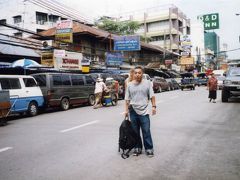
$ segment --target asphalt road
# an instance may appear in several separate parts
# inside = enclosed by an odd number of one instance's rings
[[[229,103],[222,103],[220,100],[220,93],[216,104],[208,102],[206,88],[202,87],[192,91],[173,91],[156,94],[157,104],[157,115],[151,117],[151,127],[154,145],[155,155],[152,159],[143,154],[137,157],[132,156],[125,160],[121,158],[118,152],[118,137],[119,127],[123,118],[123,101],[119,101],[118,106],[101,108],[96,110],[91,107],[83,107],[75,108],[65,112],[58,111],[42,114],[38,116],[30,118],[20,118],[10,121],[8,126],[0,127],[0,180],[114,180],[170,180],[174,179],[178,180],[240,180],[240,100],[234,99]]]

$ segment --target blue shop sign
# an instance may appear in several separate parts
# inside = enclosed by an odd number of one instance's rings
[[[109,66],[118,66],[122,65],[124,57],[123,58],[123,53],[118,52],[114,52],[112,53],[107,53],[106,56],[106,65]]]
[[[139,51],[140,49],[140,36],[119,36],[114,38],[114,51]]]

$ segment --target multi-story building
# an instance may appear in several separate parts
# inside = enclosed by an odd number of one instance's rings
[[[85,18],[78,13],[74,10],[69,10],[65,5],[58,3],[55,5],[56,1],[49,1],[44,4],[41,2],[36,1],[16,0],[2,0],[0,3],[1,9],[0,18],[0,22],[4,24],[5,23],[38,33],[39,32],[49,29],[56,26],[56,22],[59,20],[63,20],[68,19],[77,20],[86,24],[90,24],[83,19]],[[1,25],[0,33],[22,37],[26,37],[30,35],[17,30],[16,30],[2,26]]]
[[[185,34],[190,34],[190,21],[183,12],[180,11],[176,6],[172,5],[162,6],[154,8],[149,9],[145,11],[132,14],[125,16],[120,19],[121,21],[128,20],[138,21],[141,25],[139,31],[138,29],[137,34],[141,35],[143,39],[151,44],[156,45],[174,52],[179,53],[182,51],[180,44],[180,36]]]
[[[207,32],[204,34],[205,48],[205,49],[209,49],[209,50],[213,51],[213,56],[210,57],[212,58],[206,58],[206,62],[207,64],[211,64],[212,67],[217,68],[218,58],[220,50],[220,37],[214,32]]]
[[[204,35],[205,46],[206,50],[207,48],[213,51],[214,51],[214,55],[217,57],[220,50],[220,37],[214,32],[206,32]]]
[[[52,12],[31,3],[31,2],[20,0],[13,0],[9,1],[3,1],[0,7],[4,7],[5,8],[1,8],[0,21],[1,23],[5,23],[35,32],[37,32],[37,33],[55,26],[57,21],[61,19],[61,17],[52,13]],[[1,26],[1,33],[21,37],[25,37],[29,36],[29,34],[13,29]]]

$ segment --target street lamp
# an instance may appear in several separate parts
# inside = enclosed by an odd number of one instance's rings
[[[240,13],[235,13],[236,16],[240,16]],[[240,41],[240,35],[239,37],[239,43]]]

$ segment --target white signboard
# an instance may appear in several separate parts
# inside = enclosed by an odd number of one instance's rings
[[[65,54],[66,56],[65,50],[60,50],[54,49],[54,57],[65,57]]]
[[[55,61],[54,66],[56,69],[63,70],[80,70],[82,69],[81,62],[83,57],[82,53],[68,52],[66,50],[66,53],[64,57],[55,57]]]

